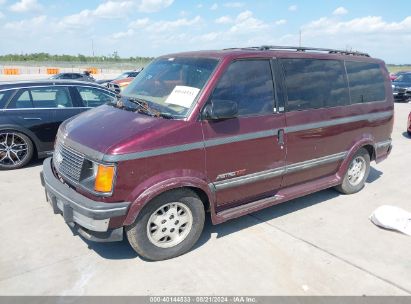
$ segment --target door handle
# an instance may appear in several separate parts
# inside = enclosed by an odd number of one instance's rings
[[[35,117],[23,117],[24,120],[43,120],[41,118]]]
[[[284,146],[284,129],[279,129],[278,132],[278,144],[282,146],[283,144]]]

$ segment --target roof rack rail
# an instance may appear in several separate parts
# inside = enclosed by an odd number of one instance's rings
[[[265,50],[293,50],[301,52],[310,51],[323,52],[327,52],[331,54],[340,54],[356,56],[361,56],[370,57],[370,55],[369,54],[356,51],[342,50],[333,49],[321,48],[306,47],[292,46],[280,46],[262,45],[264,46],[254,47],[248,47],[244,49]]]

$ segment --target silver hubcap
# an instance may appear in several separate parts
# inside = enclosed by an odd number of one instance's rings
[[[150,217],[147,226],[147,235],[150,241],[155,245],[162,248],[167,248],[175,246],[183,241],[187,236],[191,230],[193,221],[192,213],[186,205],[178,202],[172,202],[164,205],[157,209]]]
[[[359,184],[360,184],[364,177],[366,169],[366,162],[363,156],[357,156],[351,163],[348,170],[348,180],[351,185],[355,186]]]
[[[14,133],[0,133],[0,164],[4,166],[13,166],[21,164],[24,161],[28,154],[28,146],[25,140],[18,135]]]

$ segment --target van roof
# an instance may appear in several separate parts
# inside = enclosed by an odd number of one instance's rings
[[[369,54],[356,51],[321,48],[290,46],[272,46],[264,45],[264,46],[237,48],[230,48],[218,50],[209,50],[185,52],[165,55],[160,57],[208,57],[221,59],[228,57],[266,57],[285,56],[295,54],[301,55],[302,58],[306,58],[329,59],[334,58],[350,60],[372,61],[374,62],[379,60],[371,57]]]

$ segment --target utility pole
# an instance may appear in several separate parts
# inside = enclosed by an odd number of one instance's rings
[[[92,38],[91,42],[92,46],[92,54],[93,60],[95,55],[94,52],[94,42]]]

